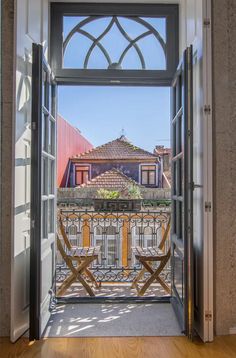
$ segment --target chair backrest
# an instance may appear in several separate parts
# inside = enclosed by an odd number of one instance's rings
[[[163,250],[164,247],[170,231],[170,229],[171,215],[168,220],[166,228],[164,234],[160,243],[158,247],[161,250]]]
[[[66,233],[65,228],[63,224],[63,222],[61,216],[59,218],[59,225],[61,234],[63,238],[65,244],[68,250],[71,250],[72,246],[70,242]]]

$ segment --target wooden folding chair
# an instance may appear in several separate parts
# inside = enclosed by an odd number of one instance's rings
[[[161,241],[158,247],[147,247],[149,248],[133,247],[132,250],[136,258],[143,266],[143,267],[139,274],[135,278],[130,288],[136,288],[139,296],[143,296],[146,291],[153,282],[156,281],[163,287],[165,291],[169,294],[171,293],[171,289],[167,284],[160,276],[161,273],[169,260],[171,255],[171,251],[170,246],[166,253],[163,251],[170,229],[170,219],[169,219],[165,232]],[[149,272],[151,275],[144,283],[142,287],[139,287],[138,283],[142,278],[144,276],[145,272]],[[158,262],[161,262],[155,270],[153,267],[153,263]]]
[[[60,231],[66,247],[68,251],[69,251],[73,250],[77,248],[77,246],[72,246],[70,240],[69,240],[65,230],[65,228],[63,224],[61,216],[59,216],[58,222],[59,220],[59,225]],[[92,283],[94,283],[95,287],[97,288],[101,287],[101,281],[99,284],[96,280],[96,279],[93,274],[89,269],[90,268],[85,268],[84,273],[88,276]],[[80,259],[78,256],[76,259],[79,264]]]
[[[57,247],[62,257],[66,263],[71,272],[71,274],[64,280],[62,284],[57,291],[57,295],[63,295],[68,288],[78,279],[82,284],[91,297],[95,295],[92,289],[86,281],[81,275],[87,276],[92,283],[97,288],[101,287],[101,283],[98,283],[92,272],[90,271],[88,267],[93,261],[97,259],[100,252],[100,247],[94,247],[84,248],[76,246],[72,246],[65,231],[61,216],[60,215],[59,220],[59,227],[63,240],[65,244],[66,250],[64,248],[58,236],[57,237]],[[73,261],[77,261],[77,267],[74,266]]]

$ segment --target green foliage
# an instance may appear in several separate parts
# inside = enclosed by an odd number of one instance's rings
[[[102,188],[97,191],[97,198],[102,199],[142,199],[142,197],[140,189],[137,185],[133,184],[126,186],[123,190],[119,191],[110,190]]]
[[[97,197],[101,199],[119,199],[120,195],[121,194],[117,191],[107,190],[102,188],[97,191]]]
[[[137,185],[133,184],[132,184],[127,187],[128,195],[129,199],[142,199],[142,197],[140,189]]]

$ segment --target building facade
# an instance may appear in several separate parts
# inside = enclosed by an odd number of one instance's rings
[[[136,146],[129,142],[129,141],[123,134],[121,137],[116,139],[101,146],[95,148],[85,153],[79,154],[70,158],[69,179],[67,186],[70,187],[74,187],[79,186],[110,170],[115,169],[121,172],[126,176],[133,180],[137,183],[146,187],[158,188],[162,188],[162,167],[158,155],[151,153]]]
[[[76,128],[66,121],[62,116],[58,115],[57,124],[57,146],[58,150],[57,155],[57,187],[65,187],[66,183],[69,164],[69,158],[79,153],[82,153],[89,150],[93,148],[92,144],[82,135],[78,128]]]

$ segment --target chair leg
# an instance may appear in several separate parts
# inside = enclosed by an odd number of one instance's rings
[[[78,265],[76,269],[73,265],[73,263],[68,260],[67,261],[67,266],[71,269],[71,273],[65,280],[62,284],[57,291],[57,293],[59,296],[64,294],[66,291],[72,284],[74,282],[75,282],[77,278],[89,294],[91,296],[95,296],[94,292],[93,291],[87,282],[83,279],[82,274],[82,272],[88,270],[87,267],[90,263],[90,259],[88,258],[88,259],[83,261],[79,260],[79,267]],[[91,274],[94,279],[95,279],[93,275]]]
[[[76,282],[76,275],[73,273],[71,273],[63,282],[59,288],[58,287],[57,294],[58,296],[62,296],[65,292],[72,284],[75,280]]]
[[[76,278],[80,281],[80,282],[83,286],[90,296],[95,296],[95,295],[92,289],[89,285],[83,278],[79,272]]]
[[[150,272],[151,276],[145,283],[142,287],[139,292],[140,297],[141,296],[145,293],[148,288],[155,280],[159,283],[160,283],[167,293],[170,294],[171,292],[170,288],[159,276],[169,259],[169,255],[167,255],[161,262],[158,268],[154,271],[147,261],[142,261],[142,263],[145,269],[149,272]]]
[[[143,268],[136,277],[133,281],[131,287],[131,289],[134,288],[143,276],[145,272],[145,269]]]
[[[101,287],[101,283],[98,283],[92,272],[87,268],[86,270],[85,268],[85,272],[86,274],[95,285],[97,289],[98,288]]]

